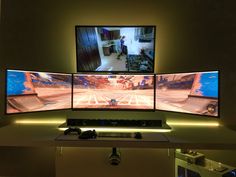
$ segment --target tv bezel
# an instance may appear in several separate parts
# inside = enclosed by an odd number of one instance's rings
[[[155,111],[160,111],[168,113],[173,113],[184,114],[196,116],[206,117],[217,118],[219,119],[220,117],[220,70],[209,70],[205,71],[196,71],[184,72],[168,73],[161,73],[155,74],[155,98],[156,98],[157,92],[156,81],[158,80],[156,79],[158,75],[178,74],[193,73],[211,72],[218,72],[218,115],[216,116],[211,115],[207,115],[192,113],[176,111],[166,110],[161,109],[157,109],[156,106],[158,103],[157,104],[156,99],[155,100],[156,105],[155,106]],[[203,97],[206,98],[216,98],[214,97]]]
[[[76,25],[75,28],[75,40],[76,60],[76,69],[78,73],[108,73],[113,74],[128,73],[143,74],[141,73],[150,74],[154,74],[155,69],[155,65],[156,47],[156,25]],[[153,56],[153,66],[152,71],[82,71],[78,70],[78,60],[79,60],[77,48],[78,47],[77,38],[77,28],[79,28],[80,27],[95,27],[93,28],[100,27],[113,27],[115,28],[122,27],[126,28],[125,27],[129,28],[134,27],[153,27],[154,29],[154,33]]]
[[[73,73],[72,89],[72,111],[80,111],[78,110],[87,111],[129,111],[146,112],[155,112],[155,101],[156,97],[155,90],[155,85],[156,81],[155,74],[139,73],[121,73],[117,74],[111,73],[97,73],[90,72],[92,73]],[[153,77],[153,83],[154,81],[153,90],[153,108],[151,109],[127,109],[121,108],[116,109],[102,108],[75,108],[74,105],[73,101],[74,99],[73,88],[74,90],[74,75],[78,75],[76,74],[87,75],[149,75]]]
[[[20,69],[16,69],[6,68],[5,71],[5,89],[4,110],[5,115],[10,115],[21,114],[34,113],[41,112],[56,111],[67,110],[71,110],[72,108],[72,82],[73,76],[72,78],[72,73],[57,72],[43,71],[35,71]],[[7,72],[10,70],[16,71],[31,72],[39,72],[44,73],[61,74],[70,75],[71,77],[71,95],[70,93],[71,101],[70,108],[56,109],[44,110],[40,110],[32,111],[22,112],[8,113],[7,110]],[[22,95],[17,95],[20,96]]]

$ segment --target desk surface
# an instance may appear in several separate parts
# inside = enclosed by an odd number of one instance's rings
[[[209,127],[202,128],[196,127],[178,127],[180,126],[172,127],[173,131],[165,133],[142,133],[143,139],[140,140],[132,138],[98,138],[94,140],[79,140],[76,136],[71,139],[67,140],[55,140],[58,136],[62,135],[63,132],[56,128],[60,125],[22,125],[12,124],[0,128],[0,146],[10,146],[33,147],[47,146],[64,147],[119,147],[142,148],[181,148],[204,149],[236,149],[236,131],[234,131],[222,126],[209,128]],[[169,141],[160,141],[160,134],[165,136]]]

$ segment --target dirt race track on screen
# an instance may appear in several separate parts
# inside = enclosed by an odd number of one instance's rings
[[[177,112],[182,112],[186,113],[199,114],[205,115],[218,116],[218,110],[217,110],[213,113],[209,113],[207,109],[207,105],[212,104],[218,104],[218,100],[216,99],[207,98],[201,97],[189,97],[190,90],[174,90],[176,89],[168,90],[163,90],[159,89],[158,91],[157,89],[156,100],[156,109],[159,110],[169,110]]]
[[[71,89],[69,88],[57,89],[59,88],[36,88],[37,94],[38,95],[30,95],[16,96],[12,96],[8,99],[7,108],[7,112],[10,113],[29,112],[36,111],[53,110],[62,109],[66,109],[71,108]]]
[[[119,109],[153,109],[154,104],[153,91],[152,89],[138,90],[119,90],[93,89],[74,89],[73,106],[75,108],[98,108]],[[111,100],[112,100],[116,103],[111,104]]]

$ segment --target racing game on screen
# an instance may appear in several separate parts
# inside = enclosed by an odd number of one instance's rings
[[[75,74],[73,77],[73,108],[88,109],[133,109],[150,110],[154,110],[154,75],[95,75]]]
[[[72,87],[71,81],[72,77],[71,74],[65,74],[42,72],[27,71],[13,70],[7,70],[7,74],[6,107],[6,113],[14,113],[31,112],[38,111],[51,110],[66,109],[71,108],[71,93]]]
[[[218,71],[211,71],[209,72],[198,72],[190,73],[168,74],[162,74],[156,76],[156,109],[159,110],[188,113],[195,114],[213,116],[218,117]]]

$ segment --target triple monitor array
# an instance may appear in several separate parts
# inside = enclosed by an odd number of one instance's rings
[[[100,26],[75,26],[76,36],[77,69],[78,73],[74,74],[56,73],[18,70],[7,70],[6,77],[6,114],[65,109],[82,110],[134,110],[151,111],[160,110],[211,116],[218,117],[218,96],[219,80],[218,71],[193,72],[184,73],[154,74],[155,42],[155,38],[156,30],[155,26],[112,26],[108,27]]]
[[[188,113],[213,116],[218,116],[218,71],[188,73],[168,74],[159,74],[157,75],[149,74],[68,74],[12,70],[7,70],[7,84],[6,111],[8,114],[15,113],[29,112],[50,110],[67,109],[78,109],[117,110],[141,110],[146,111],[155,110],[161,110]]]

